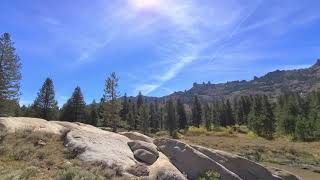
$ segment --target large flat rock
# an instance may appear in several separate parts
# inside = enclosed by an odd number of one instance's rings
[[[191,146],[194,148],[207,156],[213,160],[219,163],[242,178],[243,179],[254,180],[258,180],[262,179],[267,180],[272,180],[277,179],[277,178],[273,176],[271,172],[262,166],[254,162],[236,155],[222,151],[210,149],[204,147],[198,146]]]
[[[156,139],[154,142],[158,147],[170,160],[179,170],[187,175],[188,179],[198,179],[198,177],[204,175],[207,171],[212,170],[220,174],[221,179],[228,180],[238,180],[242,179],[237,175],[223,166],[217,162],[211,159],[207,156],[188,145],[179,141],[170,139]]]

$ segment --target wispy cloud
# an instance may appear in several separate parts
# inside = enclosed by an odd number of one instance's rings
[[[217,21],[213,21],[210,23],[202,17],[207,13],[216,10],[218,11],[222,4],[216,4],[216,9],[209,9],[194,1],[183,2],[177,1],[161,1],[167,6],[161,6],[157,9],[159,14],[167,18],[168,22],[172,24],[175,30],[173,38],[168,44],[165,44],[159,48],[160,54],[159,61],[155,64],[162,64],[163,71],[153,75],[153,78],[148,82],[138,86],[135,91],[143,91],[146,95],[158,89],[168,81],[174,78],[189,64],[198,59],[198,57],[203,48],[207,46],[206,40],[208,33],[203,29],[215,31],[221,31],[224,29],[228,29],[235,24],[236,20],[234,16],[227,17],[225,15],[224,11],[217,14],[210,14],[211,16],[206,18],[212,17]],[[218,15],[226,17],[224,20],[215,17]],[[234,6],[230,4],[230,8]],[[236,11],[237,15],[240,12]],[[213,25],[214,29],[211,29]]]
[[[141,49],[150,48],[153,52],[151,59],[146,58],[150,56],[141,57],[143,62],[134,62],[144,67],[144,73],[128,69],[128,75],[134,84],[134,93],[141,91],[145,94],[149,94],[163,88],[169,82],[175,78],[183,71],[199,72],[204,73],[214,71],[240,71],[239,64],[249,64],[255,61],[262,61],[268,59],[280,59],[286,56],[286,52],[278,53],[270,48],[276,42],[280,42],[280,38],[292,30],[312,23],[320,19],[317,12],[308,5],[303,4],[299,1],[284,0],[280,2],[263,0],[245,1],[230,0],[222,1],[208,1],[204,3],[197,0],[123,0],[125,1],[99,2],[95,6],[102,7],[99,12],[87,12],[80,16],[78,22],[66,23],[49,16],[44,16],[43,21],[48,25],[48,29],[53,35],[57,47],[62,46],[72,53],[71,67],[75,65],[83,66],[96,60],[95,56],[104,53],[106,57],[108,46],[122,55],[122,48],[133,52],[137,43]],[[145,50],[145,54],[152,53]]]

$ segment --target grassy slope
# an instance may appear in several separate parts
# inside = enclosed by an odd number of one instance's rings
[[[60,180],[69,179],[111,179],[115,178],[119,179],[121,172],[117,170],[112,170],[108,168],[107,169],[103,163],[87,163],[80,161],[75,158],[77,154],[68,151],[63,145],[62,140],[58,137],[53,135],[40,133],[34,133],[26,131],[22,131],[15,134],[10,134],[0,133],[0,174],[1,180],[22,179],[29,179],[34,180],[47,179],[45,180],[56,179]],[[43,143],[44,141],[45,145],[38,145]]]

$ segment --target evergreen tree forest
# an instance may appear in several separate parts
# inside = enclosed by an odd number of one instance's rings
[[[264,138],[271,139],[278,135],[291,136],[294,140],[305,141],[315,141],[320,140],[320,91],[302,95],[298,93],[285,93],[276,98],[271,98],[264,95],[246,96],[242,96],[209,102],[204,100],[199,96],[194,96],[192,103],[186,103],[178,97],[167,97],[157,101],[146,102],[145,98],[141,92],[135,97],[121,96],[119,92],[119,79],[116,73],[112,73],[105,81],[105,87],[100,101],[86,104],[85,99],[85,94],[83,94],[80,87],[76,87],[70,98],[63,106],[59,108],[55,96],[54,81],[48,77],[40,89],[34,102],[29,106],[19,106],[21,72],[21,65],[19,57],[16,53],[14,45],[8,33],[4,33],[0,38],[0,116],[18,116],[42,118],[48,120],[57,120],[75,122],[80,122],[102,127],[110,127],[115,133],[119,129],[123,129],[133,131],[139,131],[145,134],[154,133],[161,131],[168,131],[171,136],[175,136],[177,132],[187,131],[189,126],[198,127],[204,127],[209,131],[213,131],[218,127],[225,127],[246,126],[254,133]]]

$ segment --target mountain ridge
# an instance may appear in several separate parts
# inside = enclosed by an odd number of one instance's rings
[[[320,88],[320,59],[317,59],[315,64],[308,68],[301,69],[287,70],[276,70],[268,73],[260,77],[254,77],[253,80],[240,80],[223,83],[211,84],[210,82],[201,84],[193,83],[193,87],[188,90],[175,92],[166,96],[158,97],[144,96],[147,103],[149,103],[157,101],[164,102],[166,99],[171,98],[175,99],[180,98],[183,102],[188,104],[191,103],[194,96],[198,96],[202,101],[206,102],[225,99],[230,99],[241,96],[258,95],[266,95],[272,98],[275,98],[281,94],[288,92],[293,92],[303,94],[301,95],[307,94]],[[130,97],[133,101],[137,97]]]

